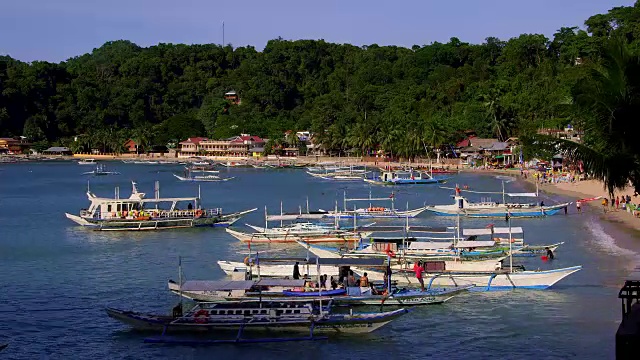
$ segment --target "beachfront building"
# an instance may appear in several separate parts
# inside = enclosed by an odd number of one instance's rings
[[[179,143],[178,146],[179,151],[178,153],[178,157],[187,157],[198,156],[200,148],[200,143],[204,141],[208,141],[208,138],[204,137],[193,137]]]
[[[128,139],[124,144],[125,152],[130,153],[138,153],[139,150],[142,150],[138,143],[132,139]]]
[[[65,147],[51,147],[43,151],[43,154],[48,155],[71,155],[73,154],[71,150],[69,148]]]
[[[181,147],[179,157],[201,156],[227,158],[246,158],[253,155],[259,151],[250,151],[251,149],[260,148],[264,148],[265,140],[257,136],[246,134],[242,134],[239,136],[235,136],[227,139],[219,140],[215,140],[204,138],[191,138],[180,143]]]
[[[504,166],[518,162],[516,151],[518,144],[518,138],[510,138],[506,141],[502,142],[492,138],[479,138],[475,136],[471,136],[459,142],[456,146],[456,151],[463,160],[472,165],[481,165]]]
[[[15,155],[28,153],[30,149],[32,144],[22,138],[14,138],[7,137],[3,138],[0,138],[0,154],[11,154]]]

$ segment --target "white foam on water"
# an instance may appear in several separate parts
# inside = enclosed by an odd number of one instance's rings
[[[507,176],[499,175],[494,177],[496,178],[496,179],[504,181],[505,183],[509,183],[514,181],[515,180],[514,177],[510,176]]]
[[[631,250],[619,247],[616,243],[615,239],[610,235],[606,233],[604,228],[600,222],[596,221],[590,221],[586,223],[588,231],[593,235],[592,241],[598,245],[601,249],[611,255],[626,256],[637,256],[638,254]]]

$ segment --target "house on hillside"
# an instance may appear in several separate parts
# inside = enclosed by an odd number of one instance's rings
[[[550,136],[555,137],[559,139],[563,139],[573,141],[581,144],[582,139],[584,135],[584,131],[575,129],[570,123],[563,129],[542,128],[537,131],[538,134]]]
[[[229,101],[235,105],[239,105],[241,102],[240,98],[236,91],[234,90],[233,90],[226,92],[224,95],[224,99]]]

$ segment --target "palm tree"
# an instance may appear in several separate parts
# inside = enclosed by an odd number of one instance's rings
[[[640,143],[636,140],[640,127],[637,117],[640,112],[640,57],[630,53],[624,42],[619,39],[611,39],[607,45],[607,51],[604,51],[602,65],[591,68],[588,75],[577,83],[572,92],[576,113],[582,121],[585,133],[584,142],[580,144],[571,141],[555,139],[544,136],[532,136],[527,143],[545,148],[563,152],[571,158],[582,162],[586,172],[594,177],[602,180],[611,195],[617,189],[622,189],[631,183],[636,193],[640,193]]]
[[[429,145],[432,151],[436,152],[437,158],[437,162],[441,161],[440,160],[440,147],[446,142],[447,132],[445,128],[442,124],[439,118],[431,116],[426,121],[422,130],[422,140],[424,144]]]

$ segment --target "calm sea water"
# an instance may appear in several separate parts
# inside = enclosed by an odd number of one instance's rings
[[[79,174],[90,169],[72,162],[0,164],[0,343],[7,342],[11,345],[0,356],[7,359],[79,359],[83,358],[138,359],[148,358],[197,359],[225,357],[298,359],[303,358],[377,359],[392,356],[400,358],[497,358],[520,359],[613,358],[614,336],[620,314],[617,291],[634,264],[635,252],[619,248],[612,239],[610,229],[598,222],[595,213],[559,215],[543,219],[513,220],[513,226],[524,226],[526,240],[533,245],[565,241],[551,264],[536,259],[525,259],[525,267],[545,269],[583,264],[584,269],[559,283],[553,290],[471,293],[460,296],[443,305],[415,308],[412,313],[369,335],[334,339],[311,343],[202,347],[149,345],[142,342],[145,336],[131,331],[106,316],[103,309],[108,306],[167,313],[179,300],[166,290],[166,280],[177,277],[178,256],[182,257],[185,276],[191,279],[219,279],[224,275],[215,262],[220,259],[242,260],[246,247],[220,229],[193,229],[152,232],[97,232],[79,228],[64,217],[64,212],[76,213],[88,205],[85,194],[88,178]],[[281,200],[286,211],[294,211],[308,199],[312,208],[332,208],[346,190],[349,196],[389,196],[391,189],[358,183],[338,183],[313,179],[300,170],[231,169],[227,171],[237,179],[224,183],[202,183],[201,190],[204,205],[234,211],[257,207],[262,210],[245,217],[239,223],[263,224],[263,206],[267,206],[272,214],[279,212]],[[138,182],[140,190],[152,196],[154,180],[159,180],[161,196],[195,196],[199,190],[196,184],[179,182],[170,174],[180,166],[135,165],[111,161],[108,167],[122,175],[90,178],[91,192],[110,197],[118,185],[122,197],[129,195],[131,179]],[[449,203],[451,191],[434,186],[409,186],[398,189],[396,207],[414,207],[427,203]],[[481,190],[501,190],[501,181],[490,175],[460,174],[450,181]],[[423,214],[411,223],[429,225],[455,225],[451,219]],[[485,227],[490,219],[463,220],[463,227]],[[511,191],[523,190],[523,185],[513,181],[505,186]],[[294,247],[287,251],[304,253]],[[492,220],[502,226],[504,220]],[[281,249],[270,249],[277,255]]]

